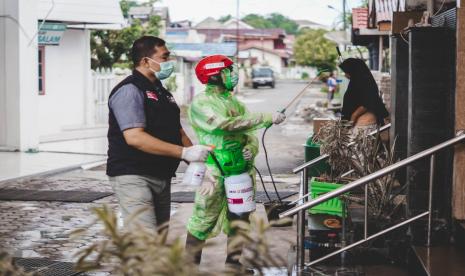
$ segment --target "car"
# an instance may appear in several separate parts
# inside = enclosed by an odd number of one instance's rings
[[[269,86],[272,88],[276,87],[275,86],[275,79],[273,70],[270,68],[256,68],[252,70],[252,87],[255,89],[259,87],[260,86]]]

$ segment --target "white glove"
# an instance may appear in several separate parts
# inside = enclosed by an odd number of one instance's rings
[[[182,151],[182,154],[181,159],[183,159],[189,162],[203,162],[207,159],[208,155],[211,150],[211,147],[206,146],[202,145],[193,145],[195,146],[188,147],[184,147]]]
[[[283,122],[286,118],[286,115],[285,114],[280,112],[277,112],[272,115],[272,120],[273,124],[279,124]]]
[[[201,185],[198,189],[199,194],[200,194],[204,196],[209,195],[210,197],[214,193],[216,185],[216,181],[214,177],[213,177],[209,168],[207,166],[207,170],[206,170],[204,179]]]
[[[244,160],[249,161],[253,159],[253,154],[251,150],[247,148],[244,148],[242,152]]]
[[[213,195],[213,194],[215,190],[216,183],[214,182],[208,181],[210,180],[205,179],[202,184],[199,188],[198,190],[199,194],[204,196],[209,195],[209,196]]]

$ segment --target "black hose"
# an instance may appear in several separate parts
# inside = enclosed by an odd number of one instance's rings
[[[225,174],[225,173],[222,167],[221,166],[221,165],[216,157],[216,155],[212,152],[210,152],[210,156],[211,154],[213,161],[214,159],[214,162],[220,171],[221,174],[224,178]]]
[[[267,151],[265,144],[265,137],[266,133],[271,126],[268,126],[264,131],[262,137],[262,146],[264,151],[266,164],[272,183],[273,186],[278,199],[281,204],[282,204],[282,200],[278,192],[271,170],[269,163],[269,161]],[[266,192],[266,189],[265,190]]]
[[[262,184],[262,186],[266,195],[266,198],[267,196],[269,202],[271,202],[272,201],[266,189],[263,178],[260,172],[256,166],[254,166],[254,168],[257,173],[258,174]]]

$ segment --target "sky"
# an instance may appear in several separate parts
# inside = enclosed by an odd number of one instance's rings
[[[342,11],[342,0],[239,0],[239,11],[240,17],[253,13],[264,15],[276,12],[284,15],[293,19],[304,19],[331,26]],[[210,16],[216,18],[221,16],[230,14],[236,16],[237,0],[159,0],[162,2],[155,4],[158,6],[165,6],[169,7],[170,16],[172,21],[175,21],[188,19],[196,23]],[[362,0],[347,0],[347,5],[346,10],[349,10],[353,7],[359,6]],[[339,10],[338,11],[328,8],[328,4]]]

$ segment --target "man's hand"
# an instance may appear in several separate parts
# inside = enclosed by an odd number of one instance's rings
[[[286,115],[285,114],[280,112],[276,112],[276,113],[272,115],[272,120],[273,124],[279,124],[283,122],[286,119]]]
[[[242,152],[244,160],[249,161],[253,159],[253,154],[251,150],[247,148],[244,148]]]
[[[187,147],[183,147],[182,152],[181,159],[183,159],[189,162],[204,162],[207,158],[209,153],[212,149],[213,148],[207,146],[201,145],[193,145],[195,146]]]

